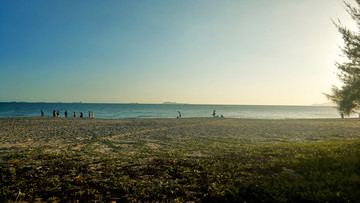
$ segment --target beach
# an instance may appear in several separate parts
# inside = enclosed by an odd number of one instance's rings
[[[32,117],[30,118],[0,118],[0,151],[2,155],[15,151],[40,147],[50,151],[59,151],[63,150],[78,151],[90,150],[102,153],[122,152],[127,153],[133,153],[139,150],[178,150],[183,151],[190,155],[202,156],[212,149],[220,149],[226,145],[223,150],[234,149],[248,145],[323,141],[336,139],[341,140],[360,138],[360,119],[300,119],[278,120],[242,119],[198,118],[174,119],[91,119],[69,118],[48,118]]]
[[[348,202],[356,202],[359,198],[359,181],[358,167],[360,163],[360,119],[295,119],[281,120],[198,118],[174,119],[94,119],[24,117],[22,118],[0,118],[0,201],[27,201],[34,202],[52,201],[144,202],[187,202],[252,202],[256,201],[267,202]]]

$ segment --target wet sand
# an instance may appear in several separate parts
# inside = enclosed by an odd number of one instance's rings
[[[18,150],[31,149],[40,147],[52,151],[70,150],[77,151],[84,151],[89,150],[104,153],[133,153],[140,150],[178,150],[188,153],[200,155],[213,149],[221,150],[223,148],[227,150],[251,144],[263,144],[282,143],[323,141],[337,139],[360,139],[360,119],[315,119],[281,120],[237,119],[203,118],[161,119],[92,119],[70,118],[34,118],[0,118],[0,155],[4,155]]]

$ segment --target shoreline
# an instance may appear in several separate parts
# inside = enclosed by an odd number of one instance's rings
[[[215,119],[213,120],[222,119],[220,120],[225,119],[230,120],[228,119],[239,120],[275,120],[280,121],[285,120],[283,121],[290,120],[359,120],[360,122],[360,118],[352,117],[348,117],[340,118],[342,117],[336,118],[243,118],[223,117],[225,118],[217,117],[185,117],[179,118],[173,117],[169,118],[165,117],[154,118],[156,117],[142,118],[97,118],[99,117],[93,118],[89,118],[84,116],[84,118],[80,118],[78,115],[76,118],[72,117],[66,117],[62,116],[58,117],[46,116],[43,117],[39,116],[20,116],[18,117],[0,117],[0,121],[2,119],[69,119],[90,120],[148,120],[155,119],[153,120],[160,119],[174,119],[179,120],[184,119]]]
[[[84,104],[80,105],[76,104],[67,104],[63,103],[57,104],[35,104],[31,105],[27,104],[16,106],[16,104],[4,104],[0,117],[40,117],[43,110],[45,117],[52,117],[54,110],[59,111],[61,117],[65,117],[64,112],[68,110],[68,117],[72,117],[74,111],[79,115],[81,111],[84,113],[84,117],[87,117],[89,111],[94,112],[95,118],[114,119],[154,118],[176,118],[180,111],[183,118],[212,117],[213,111],[216,110],[216,115],[223,115],[227,118],[264,119],[285,119],[340,118],[340,115],[335,108],[324,106],[305,106],[263,105],[163,105],[147,104],[141,105],[119,104]]]

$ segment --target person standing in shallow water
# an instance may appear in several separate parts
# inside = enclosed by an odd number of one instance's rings
[[[89,120],[91,117],[91,111],[89,111]]]
[[[41,117],[45,116],[44,115],[44,113],[42,109],[41,111]]]
[[[76,112],[74,112],[74,118],[76,118]]]
[[[83,113],[81,111],[80,116],[80,118],[83,118]]]
[[[65,117],[67,117],[68,116],[67,109],[65,112]]]
[[[56,117],[56,110],[53,110],[53,117]]]
[[[212,116],[215,117],[216,117],[216,110],[214,110]]]
[[[58,109],[57,113],[57,117],[60,117],[60,113]]]

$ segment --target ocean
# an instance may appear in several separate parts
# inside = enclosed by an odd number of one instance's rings
[[[94,117],[106,119],[145,118],[176,118],[178,115],[178,110],[181,114],[182,118],[197,117],[212,117],[214,109],[219,117],[222,115],[226,118],[268,119],[303,119],[326,118],[339,118],[340,116],[335,107],[323,106],[284,106],[250,105],[205,105],[183,104],[118,104],[64,103],[32,103],[11,102],[7,103],[0,103],[0,117],[37,117],[41,116],[41,109],[44,113],[44,117],[52,117],[53,110],[60,111],[60,117],[64,117],[64,112],[68,110],[68,117],[72,117],[75,111],[78,117],[83,113],[86,119],[90,111],[94,112]]]

